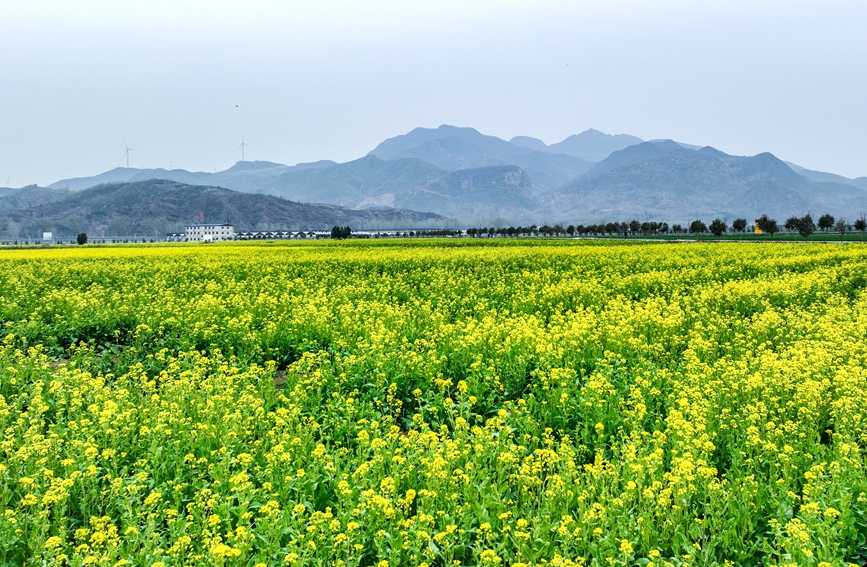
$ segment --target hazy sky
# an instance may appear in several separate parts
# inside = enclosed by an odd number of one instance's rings
[[[552,143],[591,127],[607,132],[712,145],[731,154],[750,155],[766,150],[803,166],[854,177],[867,174],[867,1],[848,1],[576,1],[440,0],[364,1],[68,1],[0,0],[0,186],[44,185],[65,177],[92,175],[122,164],[124,138],[131,148],[130,166],[223,170],[239,159],[242,134],[247,144],[246,158],[291,164],[322,159],[345,161],[363,156],[384,139],[421,126],[460,125],[505,138],[523,133]]]

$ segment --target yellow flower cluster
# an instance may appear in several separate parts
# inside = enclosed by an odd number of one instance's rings
[[[729,244],[614,244],[363,241],[0,251],[0,564],[57,566],[462,565],[573,567],[588,565],[810,565],[844,567],[866,561],[867,513],[867,249],[861,246]]]

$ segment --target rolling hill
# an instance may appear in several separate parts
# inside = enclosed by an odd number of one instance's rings
[[[123,174],[132,183],[153,178],[160,178],[191,185],[220,186],[243,192],[272,195],[299,202],[327,204],[360,209],[391,207],[421,211],[437,210],[438,214],[452,218],[459,222],[476,223],[489,218],[524,218],[539,207],[535,187],[528,173],[517,166],[493,166],[447,171],[417,158],[401,158],[383,160],[372,155],[341,164],[322,162],[291,167],[267,162],[240,162],[222,173],[193,173],[182,170],[113,170],[112,176]],[[78,187],[89,184],[84,178],[55,182],[51,187]]]
[[[268,229],[321,230],[337,225],[348,225],[354,228],[441,227],[446,219],[438,215],[390,208],[358,210],[332,205],[317,205],[292,202],[274,196],[244,193],[216,187],[196,186],[165,180],[149,180],[126,183],[105,184],[69,194],[60,199],[25,208],[0,211],[0,233],[12,237],[40,234],[42,230],[52,230],[58,235],[73,235],[83,231],[93,235],[138,235],[159,239],[169,232],[182,231],[185,224],[192,222],[231,222],[240,230]]]
[[[39,205],[61,199],[67,195],[68,191],[60,189],[54,189],[39,187],[34,185],[16,189],[8,188],[0,188],[0,212],[13,209],[25,208]]]
[[[693,150],[668,140],[638,144],[613,153],[586,173],[560,188],[543,202],[550,212],[562,211],[560,218],[585,218],[589,220],[609,218],[665,219],[681,221],[718,216],[725,219],[740,217],[752,218],[763,213],[782,219],[812,211],[816,214],[829,213],[839,217],[852,216],[867,209],[867,191],[849,184],[814,181],[800,175],[769,152],[750,157],[732,156],[710,147]]]

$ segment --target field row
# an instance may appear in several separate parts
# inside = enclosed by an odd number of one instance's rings
[[[653,565],[860,565],[867,561],[867,249],[859,246],[728,244],[632,244],[548,242],[391,241],[6,251],[0,260],[0,563],[38,565],[379,565]]]

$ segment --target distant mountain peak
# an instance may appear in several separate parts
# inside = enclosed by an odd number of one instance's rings
[[[406,134],[393,137],[388,140],[407,138],[414,139],[425,138],[438,137],[442,135],[467,135],[484,136],[479,131],[471,127],[463,127],[446,124],[442,124],[435,128],[421,127],[417,127],[413,129]]]
[[[515,136],[508,141],[515,145],[529,149],[541,151],[548,151],[549,149],[548,145],[540,139],[527,136]]]
[[[532,180],[534,187],[543,191],[552,190],[587,170],[592,164],[585,160],[567,154],[550,151],[542,141],[529,138],[520,138],[513,143],[494,136],[483,134],[472,128],[442,125],[435,129],[417,128],[406,134],[386,139],[368,154],[387,160],[414,158],[448,171],[512,165],[522,168]]]
[[[238,161],[233,166],[226,170],[226,172],[248,171],[253,170],[268,169],[276,167],[288,167],[283,164],[267,161]]]
[[[313,162],[305,162],[299,163],[294,166],[295,169],[323,169],[332,167],[338,165],[338,162],[330,160],[320,160]]]
[[[465,127],[457,126],[446,124],[442,124],[436,129],[439,131],[459,131],[479,133],[478,130],[472,127]]]
[[[671,139],[655,139],[647,142],[669,151],[673,151],[677,150],[686,149],[684,146],[678,143]]]
[[[578,134],[570,136],[571,137],[575,136],[579,137],[590,138],[590,137],[597,138],[613,138],[615,135],[608,134],[594,128],[589,128]]]
[[[751,157],[754,159],[765,161],[770,161],[784,163],[778,158],[773,154],[769,152],[761,152]]]
[[[644,141],[639,138],[623,134],[612,135],[604,133],[592,127],[578,134],[572,135],[560,142],[549,146],[548,150],[552,152],[563,153],[581,158],[590,161],[600,161],[617,151]]]

